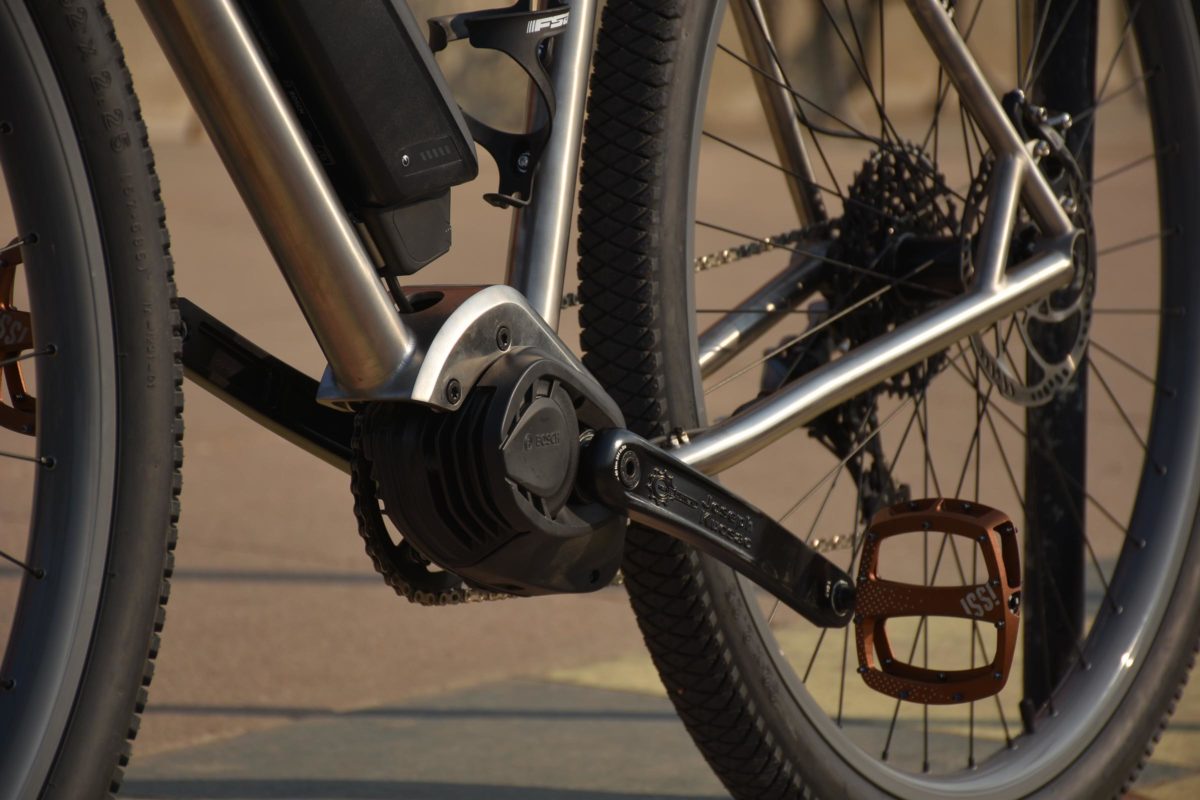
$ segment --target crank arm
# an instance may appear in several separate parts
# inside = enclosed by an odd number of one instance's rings
[[[843,627],[851,620],[855,592],[850,576],[775,521],[705,475],[627,430],[607,429],[596,432],[583,448],[578,487],[587,495],[628,516],[632,520],[680,540],[720,560],[771,593],[814,624],[825,627]]]

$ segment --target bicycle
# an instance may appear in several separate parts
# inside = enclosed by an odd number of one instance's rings
[[[5,648],[0,683],[0,797],[91,797],[117,793],[152,675],[170,582],[179,510],[183,375],[351,476],[357,526],[376,570],[404,598],[430,605],[599,589],[621,572],[656,668],[698,748],[734,796],[1090,797],[1121,792],[1136,778],[1186,679],[1200,635],[1196,518],[1200,447],[1195,358],[1199,197],[1200,42],[1190,2],[1130,0],[1110,32],[1100,3],[1054,0],[1009,5],[931,0],[810,5],[857,88],[842,96],[811,97],[785,49],[786,21],[757,0],[609,0],[599,21],[594,0],[453,15],[432,20],[428,40],[402,0],[360,3],[354,16],[319,1],[143,0],[142,4],[330,362],[320,384],[273,358],[174,292],[165,221],[147,138],[115,35],[99,0],[5,1],[0,9],[0,159],[13,208],[14,237],[0,252],[1,424],[11,432],[1,460],[14,510],[30,515],[29,529],[0,533]],[[486,199],[515,215],[507,286],[415,288],[407,278],[449,249],[448,189],[476,175],[475,140],[497,157],[501,186]],[[528,132],[499,132],[458,109],[432,54],[464,43],[507,52],[532,78]],[[736,157],[759,204],[747,209],[704,183],[705,164]],[[579,291],[562,294],[579,163]],[[898,100],[887,70],[922,61],[919,102]],[[583,361],[554,333],[562,309],[580,306]],[[747,132],[735,104],[756,99],[767,137]],[[1096,442],[1119,435],[1133,454],[1097,456]],[[741,81],[741,93],[708,91],[723,70]],[[799,439],[802,456],[783,474],[777,458]],[[789,332],[763,351],[763,336],[778,326]],[[926,43],[898,59],[894,41]]]

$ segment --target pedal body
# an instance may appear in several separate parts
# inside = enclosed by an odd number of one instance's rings
[[[865,535],[857,578],[854,622],[859,674],[870,688],[897,699],[924,704],[957,704],[982,699],[1002,691],[1009,678],[1018,640],[1021,572],[1015,525],[1004,513],[977,503],[937,498],[900,503],[875,515]],[[995,629],[991,661],[972,669],[940,670],[901,661],[886,630],[888,621],[900,617],[948,617],[989,624]],[[892,581],[879,577],[881,554],[890,538],[921,532],[940,533],[970,542],[970,546],[978,548],[987,578],[980,584],[926,586]],[[966,643],[973,649],[977,640]]]

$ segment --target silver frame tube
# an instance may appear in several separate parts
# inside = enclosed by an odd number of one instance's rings
[[[557,110],[549,140],[542,154],[531,205],[514,212],[506,282],[526,296],[530,304],[552,328],[557,328],[570,243],[583,124],[598,5],[597,0],[568,0],[570,23],[565,33],[556,39],[550,78],[555,92]]]
[[[139,0],[140,7],[182,82],[311,327],[339,386],[359,394],[388,385],[414,352],[414,341],[377,274],[376,268],[358,236],[233,0]]]
[[[827,268],[818,253],[811,256],[797,256],[785,270],[771,279],[707,328],[699,337],[698,362],[702,377],[709,377],[777,324],[814,292],[809,280],[814,274]]]
[[[1070,248],[1075,236],[1068,236],[1052,245],[1049,252],[1032,259],[1009,273],[998,287],[977,283],[973,290],[811,372],[731,418],[713,426],[674,453],[693,467],[714,474],[738,463],[823,413],[875,384],[944,349],[965,336],[1011,314],[1069,282],[1073,271]]]
[[[328,402],[340,397],[404,399],[402,375],[414,362],[415,338],[399,314],[232,0],[138,0],[143,11],[180,76],[331,364],[323,395]],[[712,472],[734,464],[839,402],[1029,304],[1071,280],[1074,229],[999,104],[938,0],[905,0],[1000,160],[992,179],[991,196],[974,282],[964,295],[822,367],[691,441],[679,455],[694,465]],[[568,241],[596,6],[595,0],[572,0],[573,22],[561,42],[553,79],[559,95],[560,117],[542,165],[535,204],[517,217],[509,277],[547,321],[557,319]],[[1006,273],[1007,246],[1019,196],[1023,196],[1048,239],[1039,255]],[[763,293],[784,292],[782,278],[764,288]]]
[[[1020,137],[1008,118],[969,49],[940,0],[905,0],[911,14],[979,127],[982,134],[996,152],[1018,158],[1029,179],[1022,182],[1022,192],[1031,213],[1045,235],[1052,238],[1070,234],[1075,229],[1053,191],[1035,166]]]

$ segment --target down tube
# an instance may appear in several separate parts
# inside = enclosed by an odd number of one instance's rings
[[[313,331],[340,388],[363,396],[386,387],[415,351],[414,339],[378,278],[376,270],[233,0],[139,0],[139,6],[184,86]]]

